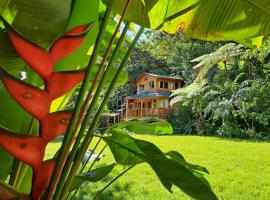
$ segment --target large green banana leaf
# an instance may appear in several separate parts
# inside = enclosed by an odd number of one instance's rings
[[[188,14],[193,16],[189,18],[187,17],[181,17],[173,19],[174,23],[182,22],[186,26],[184,32],[187,35],[197,38],[207,40],[239,40],[247,38],[251,38],[259,36],[264,35],[270,32],[270,2],[267,0],[252,0],[248,1],[244,0],[201,0],[199,5]]]
[[[185,34],[194,38],[209,40],[231,40],[240,41],[244,39],[257,37],[270,33],[270,1],[266,0],[214,0],[138,0],[132,2],[129,8],[126,18],[145,27],[153,29],[158,28],[170,33],[174,33],[179,30],[184,30]],[[119,14],[121,14],[125,5],[128,0],[103,0],[104,3]]]
[[[76,0],[72,11],[71,17],[68,23],[65,31],[67,31],[79,25],[84,24],[89,24],[90,22],[91,28],[89,32],[88,32],[86,37],[82,45],[75,51],[69,56],[63,59],[56,63],[55,68],[56,71],[72,70],[85,68],[86,67],[88,63],[90,58],[89,49],[94,45],[96,38],[99,26],[98,22],[99,10],[99,0],[90,0],[92,1],[84,0]]]
[[[142,121],[140,120],[133,120],[119,123],[113,126],[112,128],[116,128],[125,129],[131,132],[133,132],[139,134],[173,134],[173,129],[170,123],[164,120],[149,119],[147,120]]]
[[[112,170],[115,166],[116,164],[114,163],[109,165],[100,167],[90,171],[82,174],[76,175],[71,185],[70,191],[72,191],[79,188],[83,185],[85,186],[85,185],[90,183],[92,182],[96,182],[102,179],[108,175]]]
[[[3,12],[7,7],[10,2],[10,0],[0,0],[0,14],[4,13]]]
[[[18,192],[17,190],[4,182],[0,180],[0,189],[1,199],[16,199],[25,200],[29,199],[29,196],[26,194]]]
[[[117,163],[124,165],[133,165],[138,164],[144,162],[148,163],[152,168],[160,180],[163,185],[167,190],[172,191],[172,185],[174,185],[181,189],[184,192],[195,199],[204,200],[216,200],[217,198],[213,192],[212,192],[208,182],[203,177],[202,172],[208,172],[203,168],[186,162],[181,154],[173,152],[173,154],[171,151],[167,157],[159,148],[153,144],[149,142],[133,138],[127,134],[125,130],[115,129],[110,129],[110,134],[101,136],[106,143],[107,143],[111,150]]]
[[[65,28],[70,15],[71,6],[72,0],[56,0],[52,1],[42,0],[10,0],[9,4],[7,9],[14,10],[14,20],[10,22],[6,15],[3,15],[3,17],[19,34],[28,40],[44,48],[48,48],[48,47],[58,36],[62,34]]]
[[[160,23],[163,19],[160,20],[160,18],[154,19],[150,19],[149,14],[148,16],[149,13],[158,2],[160,0],[138,0],[134,1],[132,0],[125,18],[138,24],[139,24],[144,27],[152,28],[156,28]],[[121,15],[125,7],[127,0],[102,0],[105,5],[116,12]],[[158,16],[164,16],[163,11],[167,9],[165,8],[161,10],[160,11],[160,15]]]
[[[5,31],[0,31],[0,43],[1,41],[0,50],[0,66],[8,72],[12,74],[18,73],[19,70],[23,69],[24,64],[25,65],[21,58],[19,57],[16,51],[13,47]]]

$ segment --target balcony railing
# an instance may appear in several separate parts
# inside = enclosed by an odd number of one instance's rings
[[[167,108],[142,108],[144,109],[136,108],[129,108],[125,114],[126,115],[125,117],[129,119],[136,118],[152,118],[150,117],[158,118],[162,118],[162,119],[166,118],[171,111],[173,109]]]

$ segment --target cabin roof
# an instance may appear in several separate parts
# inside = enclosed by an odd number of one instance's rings
[[[175,80],[182,81],[182,79],[180,78],[171,77],[171,76],[157,74],[144,72],[145,73],[143,73],[137,78],[136,82],[138,82],[143,76],[147,75],[159,78],[170,79],[171,80]]]
[[[135,95],[129,96],[126,98],[131,99],[145,98],[156,97],[169,97],[171,94],[171,92],[145,92]]]

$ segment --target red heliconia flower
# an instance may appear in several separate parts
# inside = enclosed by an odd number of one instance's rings
[[[8,91],[15,101],[22,106],[22,108],[39,120],[40,124],[40,132],[38,137],[34,136],[21,135],[12,133],[4,129],[0,128],[0,146],[10,153],[19,160],[31,166],[33,170],[33,177],[31,195],[31,199],[36,200],[40,199],[42,194],[48,186],[55,164],[54,160],[43,161],[46,145],[52,140],[66,132],[72,113],[67,111],[63,111],[50,113],[50,107],[53,100],[63,95],[75,87],[84,77],[84,71],[60,72],[53,72],[54,65],[56,62],[70,54],[81,45],[85,37],[86,32],[89,30],[89,26],[80,26],[71,30],[53,44],[49,52],[42,49],[33,44],[28,42],[16,34],[13,30],[9,30],[8,33],[11,41],[18,53],[26,63],[32,69],[44,79],[45,85],[45,89],[43,90],[23,82],[15,78],[0,68],[0,78]]]
[[[56,62],[64,58],[70,54],[79,47],[82,43],[85,37],[84,38],[86,31],[87,33],[90,29],[90,26],[84,25],[83,25],[72,29],[65,34],[64,36],[57,40],[51,48],[50,52],[54,62]]]
[[[12,30],[8,31],[10,39],[15,48],[18,53],[27,64],[47,82],[50,76],[52,75],[53,71],[54,64],[61,59],[67,56],[79,47],[82,43],[85,37],[85,33],[89,30],[89,26],[82,25],[71,30],[65,35],[61,38],[57,40],[52,46],[50,52],[48,52],[40,48],[35,45],[30,43],[23,39],[19,36]]]
[[[48,160],[42,163],[39,168],[34,168],[33,170],[34,172],[32,186],[31,195],[32,199],[39,199],[42,194],[46,188],[47,188],[51,177],[55,166],[55,160],[53,159],[49,160]]]
[[[39,120],[40,120],[47,116],[49,112],[52,99],[47,92],[31,85],[25,83],[21,81],[14,78],[10,75],[0,68],[0,78],[9,92],[10,94],[16,101],[19,104],[28,112],[32,115]]]
[[[40,123],[40,137],[44,139],[47,143],[48,142],[57,137],[65,133],[69,123],[72,113],[67,111],[60,111],[62,112],[51,113],[44,118]]]
[[[3,146],[2,147],[16,158],[33,167],[34,168],[36,168],[40,166],[43,160],[46,144],[44,140],[42,138],[33,136],[28,136],[16,134],[7,131],[3,129],[0,129],[0,146]]]
[[[75,72],[63,72],[53,73],[49,79],[48,80],[46,86],[48,92],[51,98],[55,99],[56,98],[63,95],[69,91],[77,85],[84,77],[84,71],[77,71]]]

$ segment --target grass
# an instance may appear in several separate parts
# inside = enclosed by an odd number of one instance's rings
[[[182,153],[189,162],[204,166],[211,172],[207,177],[214,191],[220,199],[237,200],[268,200],[270,196],[270,143],[241,140],[223,139],[212,137],[182,136],[135,136],[138,138],[150,141],[156,144],[162,151],[176,150]],[[127,173],[104,192],[99,199],[104,200],[169,200],[190,199],[177,188],[173,188],[174,193],[170,193],[164,189],[156,176],[147,164],[140,164]],[[110,175],[102,180],[101,182],[90,184],[80,191],[75,199],[92,199],[95,192],[99,190],[111,179],[122,171],[124,167],[117,166]],[[104,153],[106,156],[98,162],[97,166],[113,163],[112,156],[107,148]],[[60,145],[59,141],[50,144],[47,150],[47,157],[51,157]]]

